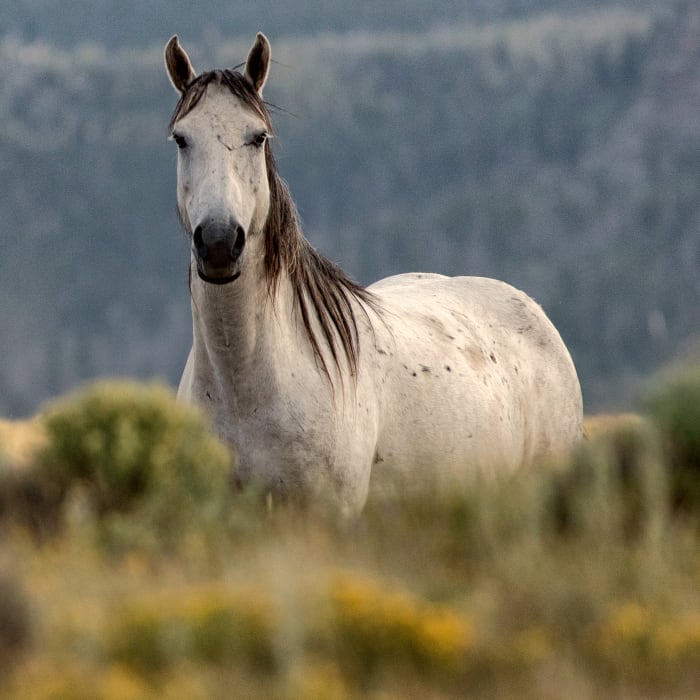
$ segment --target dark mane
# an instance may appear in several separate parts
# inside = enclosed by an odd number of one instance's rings
[[[367,308],[378,309],[377,301],[373,294],[352,279],[340,268],[317,251],[303,235],[296,207],[286,184],[278,174],[268,139],[265,147],[270,196],[270,209],[264,229],[265,267],[266,279],[269,295],[273,300],[282,275],[288,275],[294,294],[296,307],[315,356],[328,379],[332,384],[330,371],[316,327],[320,328],[320,335],[329,348],[333,363],[340,372],[341,352],[345,357],[352,376],[357,377],[359,353],[359,338],[356,309],[360,307],[366,315]],[[178,103],[169,124],[169,129],[197,105],[211,82],[227,86],[232,93],[263,118],[269,131],[274,131],[266,104],[240,72],[226,69],[206,72],[197,77],[187,88]]]

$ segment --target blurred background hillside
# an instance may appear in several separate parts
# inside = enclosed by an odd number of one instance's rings
[[[112,0],[5,0],[0,8],[0,227],[4,246],[0,261],[0,415],[33,413],[41,402],[87,378],[116,374],[177,380],[189,348],[191,323],[187,283],[188,245],[175,216],[175,146],[166,140],[166,126],[176,99],[162,68],[162,46],[177,32],[199,69],[241,63],[258,29],[270,36],[276,61],[265,97],[283,109],[276,114],[276,157],[296,199],[310,240],[364,283],[399,271],[420,270],[499,277],[527,291],[543,305],[572,351],[582,381],[587,411],[623,407],[633,400],[642,377],[668,361],[696,349],[700,315],[700,4],[687,0],[453,0],[254,3]]]

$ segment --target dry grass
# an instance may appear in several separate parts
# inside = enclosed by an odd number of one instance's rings
[[[20,469],[30,464],[37,453],[46,444],[46,437],[42,422],[39,418],[22,421],[13,421],[0,418],[0,459],[4,460],[7,464]]]
[[[646,419],[631,416],[588,419],[591,438],[561,470],[537,470],[506,479],[370,501],[361,520],[341,523],[325,515],[266,509],[248,494],[230,500],[228,509],[203,514],[190,510],[164,539],[155,536],[147,505],[107,516],[92,511],[83,485],[67,489],[56,532],[37,540],[10,512],[0,535],[0,577],[8,594],[0,602],[0,620],[14,620],[17,642],[3,646],[0,624],[0,664],[15,671],[0,678],[0,695],[9,700],[120,700],[158,698],[465,698],[627,698],[693,698],[700,694],[700,558],[698,513],[675,514],[668,499],[668,476],[659,443]],[[25,437],[25,444],[45,455],[40,439]],[[177,484],[167,486],[177,497]]]
[[[636,413],[616,413],[614,414],[594,414],[585,416],[584,421],[584,434],[590,439],[595,439],[620,430],[635,429],[643,429],[649,425],[648,420]]]

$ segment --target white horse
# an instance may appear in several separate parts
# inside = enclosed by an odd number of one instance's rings
[[[270,42],[259,33],[242,72],[217,70],[197,74],[175,35],[164,49],[167,72],[180,97],[169,127],[178,148],[178,212],[191,243],[192,346],[177,394],[206,408],[220,437],[233,449],[236,457],[235,480],[241,485],[256,479],[274,496],[307,500],[328,495],[343,513],[361,511],[372,479],[421,479],[524,467],[568,450],[582,435],[582,398],[574,365],[558,333],[539,306],[524,293],[493,279],[412,273],[389,277],[363,289],[313,248],[302,234],[294,203],[275,166],[270,147],[272,125],[262,95],[270,64]]]

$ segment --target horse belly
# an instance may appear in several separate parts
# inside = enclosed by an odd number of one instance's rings
[[[501,376],[491,373],[478,377],[466,368],[455,363],[432,367],[423,364],[417,372],[410,371],[387,408],[382,433],[378,441],[375,468],[412,475],[422,474],[435,476],[436,472],[451,477],[494,470],[511,470],[521,466],[524,458],[526,420],[519,387],[514,387]]]

